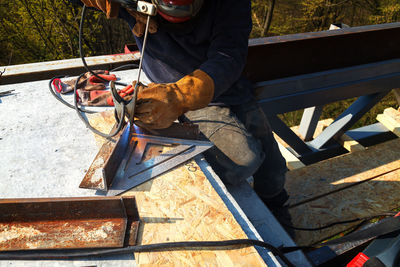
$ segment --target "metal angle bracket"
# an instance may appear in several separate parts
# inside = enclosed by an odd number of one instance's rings
[[[120,194],[149,180],[150,180],[187,161],[212,147],[213,143],[206,141],[192,140],[150,135],[141,132],[139,127],[135,127],[131,136],[129,139],[129,124],[128,124],[118,141],[101,171],[103,180],[101,187],[85,187],[84,183],[86,176],[79,187],[95,189],[106,191],[108,196],[112,196]],[[147,160],[143,160],[149,145],[158,145],[171,147],[171,150],[160,154]]]

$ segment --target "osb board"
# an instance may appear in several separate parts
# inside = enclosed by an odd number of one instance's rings
[[[400,139],[395,139],[390,141],[370,147],[365,150],[343,155],[313,164],[299,169],[293,170],[288,172],[285,187],[290,196],[288,203],[292,206],[317,197],[320,197],[328,193],[372,178],[373,177],[400,167]]]
[[[194,160],[193,160],[172,170],[125,193],[124,195],[134,195],[137,201],[141,223],[138,236],[138,244],[150,244],[163,242],[186,241],[203,241],[224,240],[248,238],[240,226]],[[186,250],[140,253],[135,253],[135,261],[141,266],[165,265],[170,266],[192,266],[196,265],[213,266],[265,266],[265,263],[254,247],[245,247],[232,250],[207,249],[201,250]],[[158,147],[149,152],[157,154]],[[103,118],[96,122],[99,126],[102,122]],[[90,119],[96,120],[100,116],[95,116]]]
[[[293,225],[301,227],[306,227],[310,228],[322,226],[334,222],[369,216],[391,210],[400,207],[400,194],[395,193],[400,191],[400,170],[398,169],[391,172],[368,181],[325,196],[298,206],[289,209]],[[358,223],[351,223],[353,224],[338,225],[319,231],[295,231],[295,242],[299,245],[309,245],[326,239],[350,228]],[[400,161],[397,161],[397,167],[400,167]]]
[[[104,134],[109,134],[111,130],[115,123],[114,112],[113,110],[109,110],[107,111],[91,114],[87,114],[87,116],[90,122],[91,126],[101,132],[106,133]],[[106,139],[98,135],[94,134],[97,146],[100,147],[102,146]]]

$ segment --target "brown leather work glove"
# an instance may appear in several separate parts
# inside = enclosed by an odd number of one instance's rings
[[[147,19],[147,15],[143,14],[131,9],[127,9],[127,10],[130,14],[130,15],[134,17],[136,21],[135,25],[132,30],[133,34],[138,37],[139,37],[143,36],[146,26]],[[158,26],[157,22],[152,18],[150,18],[149,29],[149,33],[153,34],[157,32]]]
[[[209,75],[201,70],[196,70],[192,73],[185,76],[175,83],[161,84],[152,83],[145,87],[139,88],[138,94],[138,98],[135,117],[149,128],[152,129],[161,129],[169,127],[179,116],[190,110],[196,110],[208,106],[214,95],[214,81]]]
[[[119,8],[120,4],[118,3],[113,2],[109,0],[80,0],[88,7],[93,7],[98,9],[102,11],[106,14],[107,18],[114,18],[118,17]]]

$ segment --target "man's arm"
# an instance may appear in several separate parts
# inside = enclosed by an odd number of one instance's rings
[[[213,32],[211,39],[211,44],[207,54],[208,60],[201,65],[199,69],[204,71],[214,80],[215,88],[214,99],[229,89],[240,77],[246,62],[248,44],[248,40],[252,25],[251,18],[251,4],[250,0],[223,0],[217,10]]]

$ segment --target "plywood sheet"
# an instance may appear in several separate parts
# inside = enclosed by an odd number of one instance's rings
[[[126,195],[135,195],[138,201],[139,213],[143,222],[139,235],[139,243],[144,244],[193,240],[199,241],[204,240],[226,240],[247,237],[241,228],[195,162],[190,162],[169,172],[130,191]],[[174,251],[151,253],[138,253],[134,255],[139,264],[150,265],[182,265],[189,266],[199,264],[218,266],[232,266],[236,265],[251,266],[259,266],[264,264],[254,247],[232,250]]]
[[[141,220],[141,226],[138,236],[138,244],[150,244],[163,242],[186,241],[202,241],[225,240],[247,238],[247,236],[194,160],[191,161],[172,170],[125,193],[124,195],[135,195]],[[254,247],[246,247],[233,250],[188,250],[141,253],[135,253],[136,262],[141,266],[152,266],[156,265],[171,266],[195,266],[200,264],[207,266],[265,266],[265,263]],[[160,147],[149,151],[158,155]]]
[[[396,193],[400,191],[400,170],[398,169],[368,181],[345,189],[323,197],[289,209],[292,219],[293,225],[314,228],[334,222],[369,216],[391,210],[400,207],[400,195]],[[316,243],[350,228],[357,223],[340,225],[319,231],[295,231],[295,240],[298,245],[308,245]],[[400,161],[397,161],[397,167],[400,167]]]
[[[333,158],[298,169],[294,170],[288,172],[285,187],[290,196],[289,201],[290,206],[305,202],[324,195],[330,192],[344,188],[369,179],[400,167],[400,139],[395,139],[390,141],[371,147],[363,151],[359,151]]]

